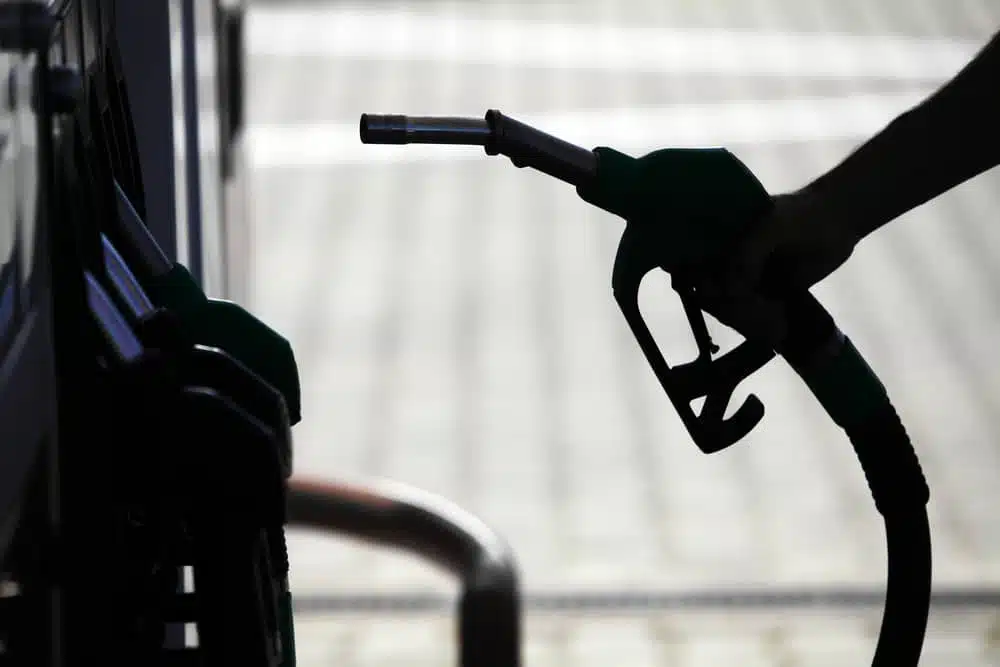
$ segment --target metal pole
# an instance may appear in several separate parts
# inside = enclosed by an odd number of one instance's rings
[[[196,29],[194,0],[181,0],[182,16],[181,22],[182,36],[185,128],[185,170],[186,174],[188,218],[188,269],[199,285],[203,285],[204,277],[202,243],[202,207],[200,157],[201,158],[198,95],[198,80],[196,54],[197,33]]]
[[[134,125],[143,181],[146,208],[145,223],[161,248],[165,251],[171,261],[178,261],[175,156],[171,55],[170,10],[169,0],[143,0],[115,3],[115,27]]]

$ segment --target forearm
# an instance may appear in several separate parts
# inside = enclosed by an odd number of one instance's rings
[[[836,167],[805,187],[801,192],[820,205],[831,219],[851,226],[859,240],[895,218],[1000,163],[1000,36],[999,32],[958,75],[925,101],[898,117],[883,130],[861,146]]]

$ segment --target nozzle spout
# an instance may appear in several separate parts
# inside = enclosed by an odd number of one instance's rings
[[[490,138],[491,130],[485,119],[457,117],[426,117],[395,115],[362,114],[360,122],[360,136],[363,144],[407,144],[416,143],[431,144],[486,145]]]
[[[596,177],[597,159],[594,152],[562,140],[493,110],[488,110],[483,119],[460,117],[418,117],[414,116],[362,114],[360,121],[360,136],[363,144],[407,144],[411,143],[481,145],[488,155],[506,155],[516,167],[530,167],[578,187],[585,186]]]

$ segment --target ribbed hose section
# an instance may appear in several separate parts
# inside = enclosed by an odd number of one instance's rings
[[[902,512],[912,512],[912,508],[925,505],[929,499],[929,490],[916,453],[895,408],[887,403],[863,424],[846,429],[865,474],[878,511],[885,516]]]
[[[916,667],[919,662],[926,631],[931,588],[932,559],[929,525],[926,509],[929,490],[917,457],[904,427],[892,405],[886,402],[885,407],[861,425],[846,430],[863,468],[877,507],[885,520],[888,554],[888,578],[885,607],[879,639],[872,667]]]
[[[277,585],[278,607],[278,629],[281,647],[281,660],[280,667],[296,667],[297,661],[295,639],[293,609],[293,602],[289,584],[289,576],[290,568],[285,527],[281,523],[270,527],[267,531],[267,539],[272,561],[272,568],[274,572],[274,579]],[[287,497],[282,501],[287,503]]]

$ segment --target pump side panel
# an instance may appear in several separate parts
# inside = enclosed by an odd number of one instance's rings
[[[46,196],[40,174],[38,121],[30,101],[37,56],[0,53],[0,141],[0,573],[13,536],[19,524],[32,470],[48,447],[54,447],[56,442],[56,383],[52,329],[51,254],[46,226],[50,223],[48,206],[40,205],[40,198]],[[54,63],[66,62],[62,34],[58,34],[49,55]]]

